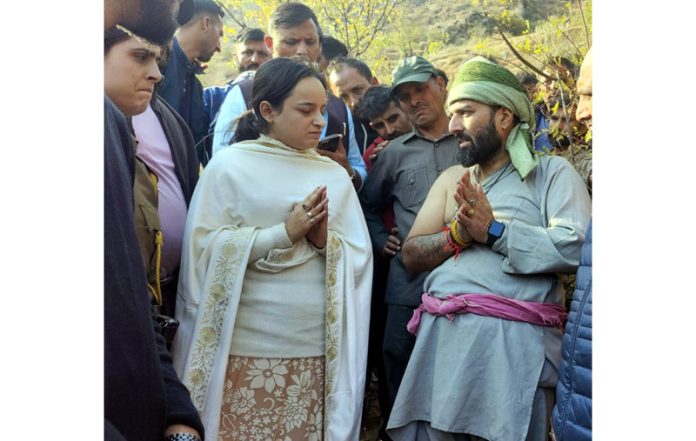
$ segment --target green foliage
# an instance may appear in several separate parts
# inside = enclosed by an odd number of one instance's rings
[[[395,11],[405,0],[363,0],[359,2],[352,0],[314,0],[319,7],[314,9],[320,17],[320,21],[327,24],[323,31],[331,34],[346,44],[351,55],[357,57],[363,56],[369,49],[377,35],[387,29],[392,22]]]
[[[516,36],[521,35],[526,32],[524,31],[529,31],[529,22],[518,15],[514,13],[507,11],[503,11],[499,17],[495,20],[495,24],[504,32],[509,33]]]

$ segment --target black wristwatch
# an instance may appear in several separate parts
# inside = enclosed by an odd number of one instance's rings
[[[504,224],[493,219],[487,231],[488,237],[486,245],[491,246],[501,237],[503,233],[505,228]]]

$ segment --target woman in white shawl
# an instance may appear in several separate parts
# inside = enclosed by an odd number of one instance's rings
[[[260,133],[257,139],[237,143],[216,153],[202,174],[194,193],[186,225],[176,311],[180,326],[173,348],[175,366],[203,418],[207,441],[251,439],[270,440],[358,440],[364,385],[372,269],[371,243],[358,200],[345,169],[314,151],[323,129],[327,98],[325,80],[307,61],[277,57],[261,66],[255,76],[252,95],[252,110],[241,119],[236,133],[249,140],[249,133]]]

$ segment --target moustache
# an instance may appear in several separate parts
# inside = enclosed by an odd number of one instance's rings
[[[461,142],[468,141],[466,142],[471,142],[473,145],[473,138],[467,134],[463,132],[460,132],[455,134],[456,138]]]
[[[240,72],[245,72],[251,70],[259,70],[257,69],[261,66],[260,65],[256,63],[252,63],[248,65],[240,68]]]

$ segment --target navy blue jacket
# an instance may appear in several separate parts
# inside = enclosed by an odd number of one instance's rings
[[[552,422],[557,441],[590,441],[592,437],[592,249],[592,223],[590,223],[582,250],[580,264],[577,274],[575,291],[569,313],[562,344],[562,357],[556,394],[557,403],[553,411]]]
[[[164,74],[164,78],[158,89],[159,94],[184,120],[191,131],[200,160],[207,141],[203,141],[207,134],[210,122],[205,107],[203,93],[203,86],[195,75],[203,72],[195,62],[190,62],[181,48],[175,37]]]
[[[219,110],[227,95],[235,85],[231,82],[223,86],[218,86],[208,87],[203,90],[204,98],[204,106],[208,119],[211,123],[211,126],[216,117]],[[210,127],[209,131],[213,129]]]

